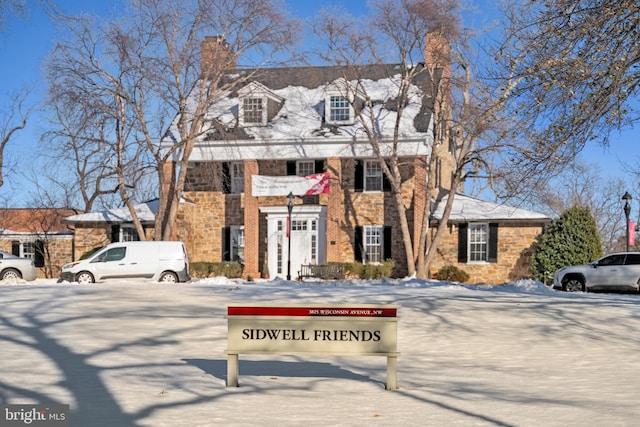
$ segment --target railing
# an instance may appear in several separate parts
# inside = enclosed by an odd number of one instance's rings
[[[344,278],[344,268],[342,264],[332,264],[316,265],[310,264],[308,265],[302,265],[298,275],[300,280],[307,278],[318,278],[328,280],[336,280]]]

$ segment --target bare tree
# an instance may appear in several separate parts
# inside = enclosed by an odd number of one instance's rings
[[[551,217],[558,217],[572,207],[576,206],[589,208],[596,222],[601,242],[605,253],[624,249],[625,227],[625,218],[622,210],[621,195],[621,189],[625,188],[622,179],[606,178],[602,176],[600,167],[596,164],[589,164],[579,160],[567,166],[550,185],[535,189],[529,196],[536,201],[534,208],[547,214]]]
[[[5,148],[18,131],[23,130],[26,126],[30,111],[25,105],[26,100],[30,92],[29,90],[23,90],[17,94],[10,96],[9,104],[0,114],[0,187],[4,182],[4,172],[3,172]]]
[[[420,78],[428,81],[434,95],[431,108],[435,125],[435,144],[427,161],[428,178],[425,191],[439,199],[444,195],[448,195],[443,217],[427,246],[428,221],[430,216],[430,203],[426,203],[420,236],[413,236],[408,227],[408,222],[400,191],[401,179],[396,148],[399,141],[398,125],[393,136],[393,149],[391,153],[379,150],[381,136],[377,131],[375,117],[370,115],[371,107],[359,112],[361,121],[365,127],[369,141],[381,160],[387,158],[389,162],[381,162],[385,174],[391,182],[396,207],[399,214],[409,273],[422,277],[427,277],[430,264],[437,254],[438,246],[446,230],[455,195],[467,180],[481,178],[490,183],[494,177],[496,161],[505,146],[520,147],[511,140],[513,122],[507,116],[509,100],[521,80],[514,72],[517,61],[508,64],[511,73],[501,80],[482,78],[469,42],[472,34],[463,28],[460,16],[461,6],[457,0],[381,0],[372,3],[373,14],[368,21],[352,19],[342,12],[338,14],[331,12],[322,17],[318,33],[327,36],[328,53],[324,59],[349,69],[364,61],[378,63],[390,60],[400,64],[401,73],[397,88],[397,124],[401,120],[404,107],[408,106],[411,83]],[[444,155],[452,173],[448,182],[436,189],[435,174],[435,161]],[[352,93],[363,89],[357,80],[352,86]]]
[[[4,26],[9,15],[17,15],[19,16],[25,13],[26,7],[24,0],[0,0],[0,29]]]
[[[530,136],[547,149],[529,155],[535,158],[555,157],[556,162],[568,162],[589,142],[594,141],[607,146],[612,131],[632,124],[639,119],[638,112],[633,106],[639,92],[640,76],[637,70],[640,65],[640,46],[637,41],[640,27],[640,4],[634,0],[553,0],[542,2],[519,2],[513,4],[507,29],[509,33],[503,48],[510,59],[519,58],[518,73],[524,77],[516,93],[518,102],[512,112],[519,117],[523,128],[530,129]]]
[[[188,161],[196,141],[205,131],[205,117],[208,106],[229,88],[222,80],[224,70],[235,67],[237,57],[245,55],[247,59],[261,63],[271,61],[289,45],[297,32],[297,23],[289,19],[276,2],[257,0],[217,0],[208,2],[163,0],[130,0],[128,17],[98,25],[76,18],[65,21],[72,34],[70,40],[59,44],[52,57],[53,70],[59,84],[74,88],[78,102],[90,107],[110,128],[95,144],[111,141],[108,167],[114,174],[118,191],[124,203],[129,207],[136,226],[140,224],[134,209],[129,189],[148,167],[152,167],[157,177],[159,205],[155,225],[155,239],[169,239],[173,237],[178,205],[185,184]],[[200,63],[200,43],[209,35],[223,35],[209,45],[210,62]]]

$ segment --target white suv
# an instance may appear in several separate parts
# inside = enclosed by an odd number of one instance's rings
[[[620,291],[640,291],[640,252],[625,252],[607,255],[587,265],[572,266],[562,268],[555,273],[553,288],[571,292],[592,290],[597,291],[605,291],[609,290]]]

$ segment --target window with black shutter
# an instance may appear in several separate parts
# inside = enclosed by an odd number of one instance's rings
[[[223,162],[222,165],[222,192],[225,194],[230,194],[231,192],[231,175],[230,166],[229,162]]]
[[[45,265],[45,246],[43,240],[39,240],[35,242],[34,261],[35,268],[36,267],[44,267]]]
[[[496,263],[498,260],[498,223],[473,223],[469,224],[460,224],[458,228],[458,262],[462,263],[473,262],[485,262]]]

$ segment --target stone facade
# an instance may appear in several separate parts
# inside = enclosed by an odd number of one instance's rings
[[[283,160],[244,160],[245,193],[239,194],[223,194],[222,179],[215,173],[222,173],[221,162],[198,162],[191,165],[184,196],[190,201],[181,205],[180,212],[185,221],[179,225],[181,240],[185,241],[191,260],[213,262],[222,261],[223,228],[232,225],[245,226],[245,277],[259,277],[267,252],[266,216],[260,213],[260,207],[286,207],[287,200],[284,196],[262,197],[251,197],[251,175],[256,174],[271,176],[283,176],[287,174],[287,162]],[[296,204],[327,206],[326,262],[354,262],[354,236],[356,226],[371,225],[393,226],[391,250],[396,263],[396,274],[401,275],[406,274],[407,268],[404,258],[404,249],[397,211],[390,192],[356,192],[354,180],[354,158],[332,158],[324,160],[325,168],[331,176],[331,194],[297,197]],[[424,192],[417,193],[414,178],[416,164],[424,168],[425,162],[416,162],[412,159],[402,159],[401,165],[402,183],[402,193],[410,222],[409,227],[413,227],[413,207],[417,200],[421,207],[425,202]],[[426,176],[426,172],[422,169],[420,176]]]
[[[498,226],[498,241],[497,262],[463,262],[458,262],[458,240],[457,225],[449,224],[449,231],[443,238],[438,248],[438,255],[430,267],[431,277],[441,268],[448,265],[454,265],[468,273],[470,277],[469,283],[502,283],[523,278],[531,277],[529,270],[535,242],[537,237],[542,231],[543,226],[540,222],[536,223],[528,222],[501,222]],[[430,231],[435,234],[435,227]]]

